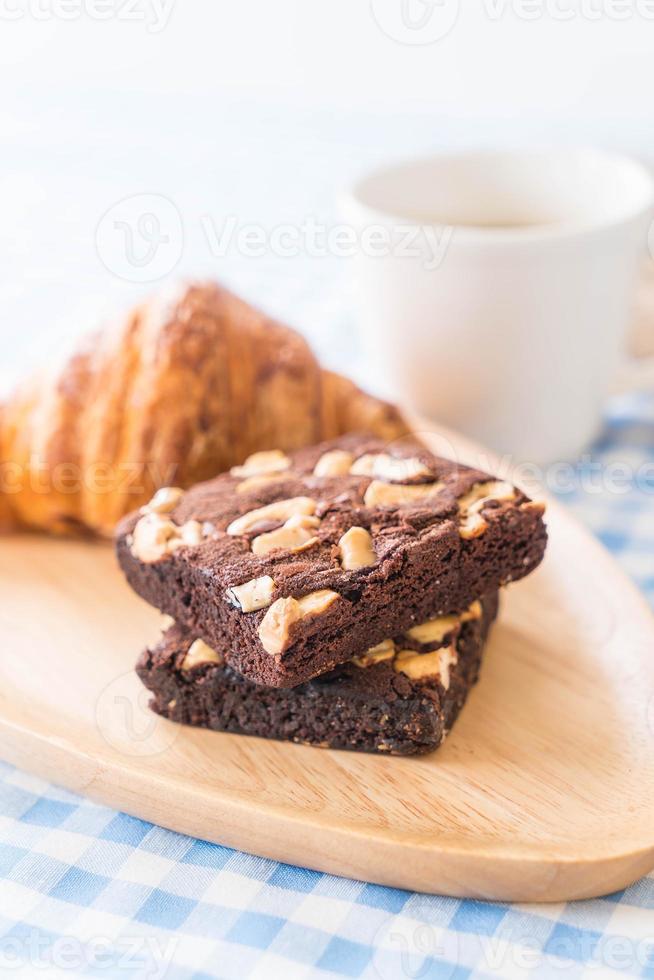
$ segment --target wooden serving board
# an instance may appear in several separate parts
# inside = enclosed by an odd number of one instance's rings
[[[654,867],[654,621],[646,604],[605,551],[559,505],[551,504],[548,517],[551,539],[545,563],[533,576],[505,591],[500,621],[494,629],[479,682],[444,748],[424,758],[406,759],[337,752],[189,729],[161,720],[147,711],[147,695],[131,670],[138,652],[158,634],[159,616],[132,594],[118,572],[110,546],[22,536],[0,539],[0,753],[6,760],[119,809],[180,832],[315,869],[421,891],[509,900],[564,900],[612,892]],[[470,448],[452,437],[455,452]],[[443,440],[429,435],[438,452]]]

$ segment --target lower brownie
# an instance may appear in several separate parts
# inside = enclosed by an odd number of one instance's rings
[[[247,680],[224,662],[224,658],[177,624],[168,629],[157,646],[144,652],[135,669],[153,696],[149,707],[170,720],[215,730],[290,741],[322,747],[406,755],[425,753],[438,747],[453,724],[478,676],[483,646],[499,605],[496,592],[457,616],[437,617],[394,639],[386,641],[328,673],[292,689],[263,687]]]

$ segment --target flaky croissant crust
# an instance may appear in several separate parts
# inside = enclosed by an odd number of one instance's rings
[[[0,410],[0,528],[23,526],[56,533],[83,531],[109,536],[122,516],[147,501],[158,487],[173,484],[184,488],[225,470],[257,450],[275,448],[287,451],[360,428],[392,440],[407,431],[395,408],[367,395],[346,379],[322,369],[304,339],[215,283],[199,283],[184,287],[170,298],[157,298],[134,309],[118,327],[104,330],[73,356],[58,374],[30,379]]]

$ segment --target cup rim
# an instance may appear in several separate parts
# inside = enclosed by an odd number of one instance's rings
[[[639,160],[628,155],[590,145],[575,145],[556,147],[521,147],[444,152],[406,157],[369,170],[359,176],[338,194],[342,210],[356,209],[360,214],[365,213],[378,224],[396,227],[400,221],[405,226],[429,228],[453,227],[458,243],[483,244],[495,243],[516,244],[573,238],[629,224],[643,218],[654,211],[654,172]],[[488,226],[429,221],[420,222],[413,217],[396,210],[370,204],[363,196],[365,185],[371,181],[387,175],[409,175],[417,166],[480,162],[484,160],[546,158],[578,159],[585,156],[617,168],[641,183],[640,201],[611,216],[592,218],[575,218],[549,223],[509,227]]]

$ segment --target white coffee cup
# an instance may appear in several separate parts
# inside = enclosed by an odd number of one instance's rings
[[[654,195],[652,178],[644,166],[627,158],[592,148],[550,151],[482,152],[422,159],[381,170],[360,179],[341,201],[347,221],[357,229],[356,286],[365,347],[379,388],[409,408],[462,431],[500,452],[538,463],[571,458],[589,442],[599,429],[602,405],[620,362],[639,261],[646,248]]]

